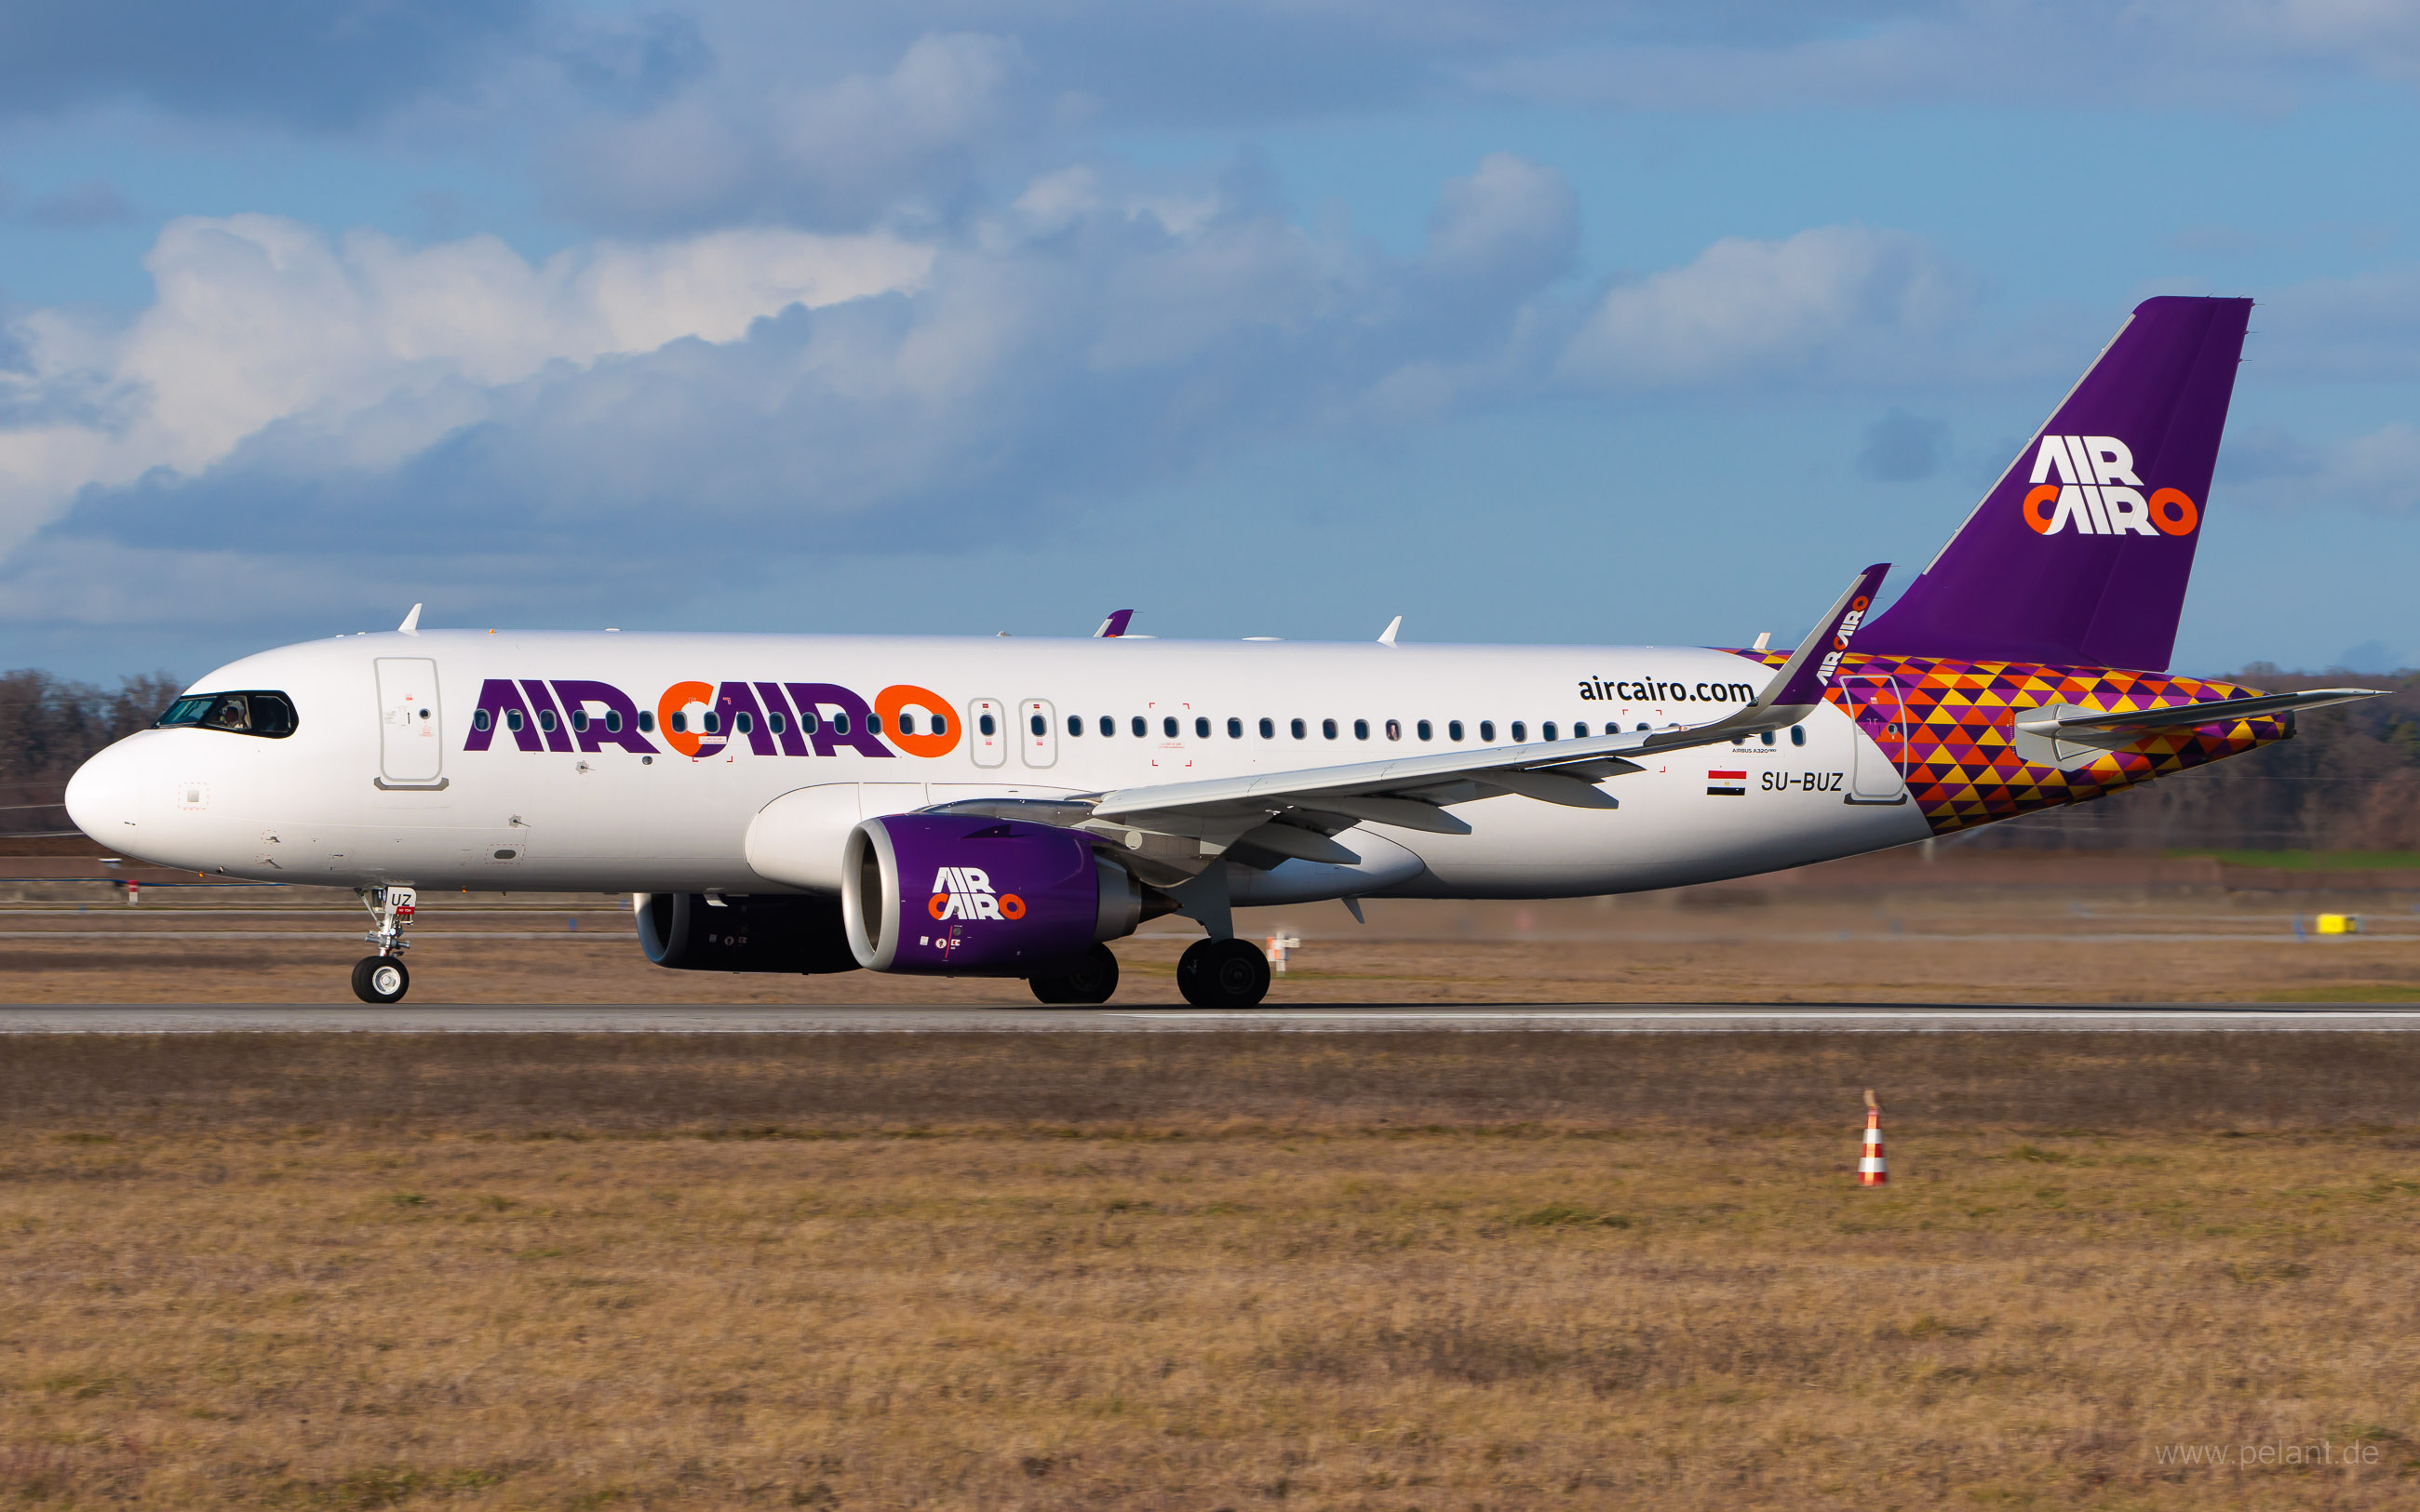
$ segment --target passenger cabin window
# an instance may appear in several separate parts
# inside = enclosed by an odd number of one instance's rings
[[[903,712],[898,717],[898,733],[904,735],[914,733],[915,719],[913,715]]]
[[[1454,742],[1460,742],[1465,738],[1463,721],[1453,720],[1448,723],[1448,732],[1449,739]]]
[[[653,733],[655,729],[655,716],[652,711],[641,710],[637,717],[638,729],[643,733]],[[812,729],[812,723],[806,727]]]
[[[489,709],[482,708],[474,711],[473,717],[473,725],[475,730],[482,733],[489,732],[493,726]],[[163,724],[166,724],[166,717],[163,716]]]
[[[608,710],[603,717],[603,724],[608,733],[619,733],[622,729],[622,717],[617,710]],[[774,727],[778,732],[781,728],[780,717],[776,715]]]
[[[718,711],[707,710],[702,716],[701,727],[704,733],[709,734],[717,734],[721,733],[721,720]],[[541,729],[551,728],[550,717],[547,713],[541,712],[540,717]]]
[[[1084,732],[1084,723],[1082,717],[1078,716],[1069,716],[1067,721],[1068,733],[1072,736],[1081,736]],[[1036,736],[1045,733],[1044,717],[1038,714],[1032,718],[1032,732]]]
[[[987,713],[979,717],[979,731],[983,736],[994,736],[997,733],[997,720],[993,715]],[[1041,724],[1041,717],[1037,715],[1034,718],[1037,727],[1033,733],[1038,735],[1044,733]]]
[[[1496,739],[1496,726],[1492,720],[1481,720],[1479,726],[1480,739],[1485,743],[1493,743]]]
[[[1542,736],[1544,741],[1552,742],[1558,739],[1558,724],[1554,721],[1545,721],[1542,727]]]
[[[820,728],[820,717],[813,708],[800,712],[799,727],[802,733],[814,734]],[[835,726],[845,732],[845,724]],[[643,714],[641,719],[645,720],[646,716]]]
[[[930,725],[930,733],[937,736],[946,736],[949,732],[949,721],[946,716],[936,714],[931,717]]]
[[[505,723],[508,731],[518,733],[523,730],[525,721],[522,710],[509,709],[504,712]],[[672,717],[672,727],[676,733],[685,729],[685,716],[676,712]]]
[[[869,733],[877,735],[883,733],[883,724],[882,717],[877,714],[869,714],[866,718],[866,727]]]
[[[1146,737],[1148,733],[1148,723],[1142,716],[1130,717],[1130,727],[1132,734],[1137,738]]]
[[[778,735],[786,733],[786,719],[783,714],[777,712],[768,714],[768,724],[770,732]],[[613,716],[608,715],[608,729],[618,728],[613,722]]]
[[[1370,725],[1366,719],[1356,719],[1353,724],[1355,737],[1358,740],[1368,740],[1370,733]]]
[[[1416,724],[1416,733],[1419,740],[1425,743],[1433,740],[1433,726],[1431,721],[1424,719]]]
[[[547,733],[552,733],[557,729],[558,721],[554,711],[551,708],[538,710],[537,719],[540,730]],[[710,731],[713,715],[708,715]]]
[[[850,733],[851,725],[850,716],[845,712],[834,714],[831,721],[832,729],[838,735],[845,736]],[[811,718],[805,727],[811,733],[815,727]],[[873,728],[878,733],[878,725],[869,725]]]
[[[1400,741],[1402,737],[1402,727],[1400,721],[1389,718],[1385,725],[1386,737],[1390,741]]]
[[[1290,725],[1290,731],[1294,739],[1300,740],[1306,738],[1307,734],[1306,722],[1301,718],[1297,717],[1291,720]]]
[[[1104,737],[1115,735],[1115,721],[1109,717],[1104,716],[1097,718],[1097,731]]]
[[[1238,739],[1243,738],[1244,731],[1242,721],[1237,717],[1230,717],[1227,721],[1227,733],[1230,738]]]
[[[1164,717],[1162,723],[1164,738],[1172,739],[1177,738],[1179,732],[1178,720],[1173,717]]]
[[[1792,744],[1796,747],[1804,747],[1807,742],[1804,727],[1793,725],[1790,732]]]
[[[1333,740],[1338,737],[1339,732],[1337,721],[1332,718],[1326,718],[1322,721],[1322,733],[1325,739]]]
[[[746,735],[752,733],[752,717],[747,711],[740,711],[734,716],[734,729],[737,733]]]
[[[1523,743],[1527,741],[1527,730],[1526,721],[1515,720],[1510,724],[1510,733],[1512,741],[1516,744]]]
[[[1209,738],[1212,732],[1210,720],[1205,717],[1197,717],[1195,722],[1195,730],[1197,738]]]
[[[589,724],[589,716],[584,708],[575,707],[569,712],[568,718],[570,727],[574,732],[585,733]]]
[[[1583,739],[1589,736],[1589,727],[1585,721],[1575,722],[1573,729],[1573,736],[1576,739]]]
[[[1275,737],[1275,728],[1274,721],[1267,717],[1263,717],[1258,722],[1258,727],[1261,739],[1271,739]]]
[[[1772,731],[1761,732],[1761,742],[1764,746],[1771,747],[1776,745],[1776,733]]]

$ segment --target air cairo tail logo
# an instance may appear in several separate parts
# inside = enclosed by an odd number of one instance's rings
[[[1819,665],[1818,678],[1828,680],[1836,671],[1849,646],[1850,639],[1861,623],[1863,615],[1870,606],[1870,596],[1860,594],[1854,599],[1836,632],[1832,642]]]
[[[2145,498],[2129,446],[2115,438],[2102,436],[2059,436],[2042,435],[2029,481],[2034,485],[2022,501],[2025,523],[2038,533],[2051,536],[2071,526],[2078,533],[2188,536],[2198,527],[2198,509],[2194,500],[2175,487],[2161,487]]]
[[[1026,917],[1026,903],[1017,894],[997,894],[985,871],[970,867],[942,867],[938,870],[928,905],[929,915],[937,921],[954,919],[998,919],[1015,921]]]

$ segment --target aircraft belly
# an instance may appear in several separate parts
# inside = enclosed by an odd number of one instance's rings
[[[1391,832],[1425,862],[1423,872],[1380,896],[1462,897],[1583,896],[1683,886],[1798,866],[1925,839],[1931,830],[1914,805],[1855,805],[1833,793],[1765,788],[1761,769],[1742,759],[1740,766],[1715,765],[1714,771],[1747,771],[1747,781],[1709,780],[1703,761],[1689,771],[1641,774],[1614,779],[1604,786],[1622,801],[1619,810],[1575,810],[1512,796],[1459,805],[1452,811],[1474,826],[1467,837]]]

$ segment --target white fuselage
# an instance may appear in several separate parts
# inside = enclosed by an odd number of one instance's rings
[[[1719,651],[1644,647],[1498,647],[1180,641],[432,631],[356,636],[276,649],[218,669],[193,691],[281,691],[296,710],[296,729],[282,739],[194,727],[147,730],[119,743],[79,772],[69,796],[78,825],[125,856],[208,873],[282,882],[453,889],[740,893],[795,889],[750,865],[750,827],[769,802],[801,789],[850,785],[850,819],[985,795],[1043,797],[1422,754],[1637,728],[1703,724],[1739,708],[1772,674],[1761,663]],[[1506,795],[1455,806],[1470,834],[1444,835],[1369,824],[1340,836],[1360,867],[1292,862],[1234,880],[1239,903],[1341,896],[1546,897],[1632,891],[1743,875],[1911,841],[1931,832],[1873,742],[1828,704],[1776,738],[1681,751],[1605,783],[1619,810],[1582,810]]]

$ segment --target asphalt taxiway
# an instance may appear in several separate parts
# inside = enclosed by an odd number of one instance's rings
[[[735,1007],[702,1005],[401,1005],[386,1008],[266,1004],[83,1004],[0,1006],[0,1034],[55,1033],[170,1034],[188,1033],[888,1033],[1077,1031],[1100,1033],[1270,1032],[1555,1031],[1590,1033],[2128,1031],[2133,1032],[2274,1031],[2420,1031],[2420,1008],[2354,1004],[1866,1005],[1656,1005],[1273,1006],[1237,1012],[1148,1007],[1063,1010],[949,1006]]]

